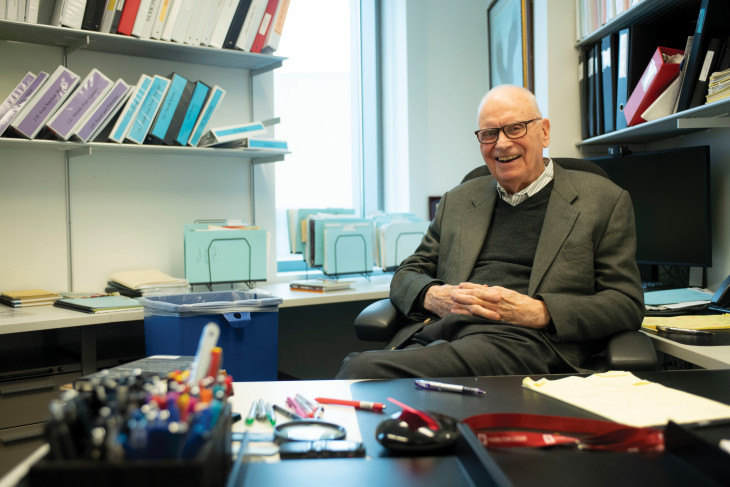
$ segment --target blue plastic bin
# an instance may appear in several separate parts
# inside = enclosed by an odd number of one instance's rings
[[[283,299],[257,291],[225,291],[144,297],[138,299],[144,307],[144,324],[147,356],[158,355],[195,355],[202,330],[207,323],[214,322],[221,328],[218,344],[223,350],[223,368],[237,381],[264,381],[277,379],[278,357],[278,307]]]

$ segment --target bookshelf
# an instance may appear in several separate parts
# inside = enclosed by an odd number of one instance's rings
[[[730,128],[730,120],[727,116],[730,111],[730,98],[684,110],[656,120],[645,122],[635,126],[609,132],[584,139],[576,144],[582,150],[592,151],[613,145],[644,144],[659,141],[709,129]],[[701,0],[641,0],[597,29],[580,38],[576,43],[576,49],[584,49],[601,42],[601,38],[629,27],[636,26],[643,28],[655,29],[660,26],[659,31],[667,32],[666,37],[658,38],[656,46],[670,44],[669,38],[675,39],[674,43],[682,49],[685,43],[681,39],[692,33],[690,26],[699,13]],[[577,11],[577,26],[580,26],[581,7]],[[628,87],[630,96],[633,87]]]

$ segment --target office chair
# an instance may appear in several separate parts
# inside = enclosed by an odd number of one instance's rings
[[[658,368],[658,360],[654,346],[650,338],[639,331],[625,331],[612,336],[609,340],[606,351],[606,366],[611,370],[654,370]],[[366,307],[358,316],[355,321],[355,333],[359,340],[389,342],[402,325],[404,318],[389,299],[382,299]],[[572,158],[552,158],[553,162],[566,169],[588,171],[608,178],[607,174],[601,167],[590,161]],[[484,164],[467,173],[461,183],[474,178],[490,174],[488,167]]]

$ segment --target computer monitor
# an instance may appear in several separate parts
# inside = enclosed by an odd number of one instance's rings
[[[677,149],[635,153],[614,157],[590,158],[606,171],[611,180],[629,192],[635,210],[637,233],[637,249],[636,256],[638,264],[711,267],[711,205],[710,182],[710,146],[697,146]]]

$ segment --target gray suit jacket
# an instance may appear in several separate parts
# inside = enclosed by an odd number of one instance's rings
[[[530,277],[528,295],[545,301],[552,318],[552,324],[542,331],[558,353],[577,371],[595,370],[594,355],[604,349],[608,337],[622,331],[639,329],[644,313],[643,294],[635,258],[636,238],[633,208],[628,193],[602,176],[580,171],[566,170],[555,164],[553,186]],[[390,298],[399,310],[413,320],[421,320],[425,318],[419,297],[424,288],[435,282],[456,285],[469,279],[486,237],[497,196],[496,180],[490,176],[471,179],[443,195],[435,218],[415,253],[404,261],[395,273],[391,283]]]

